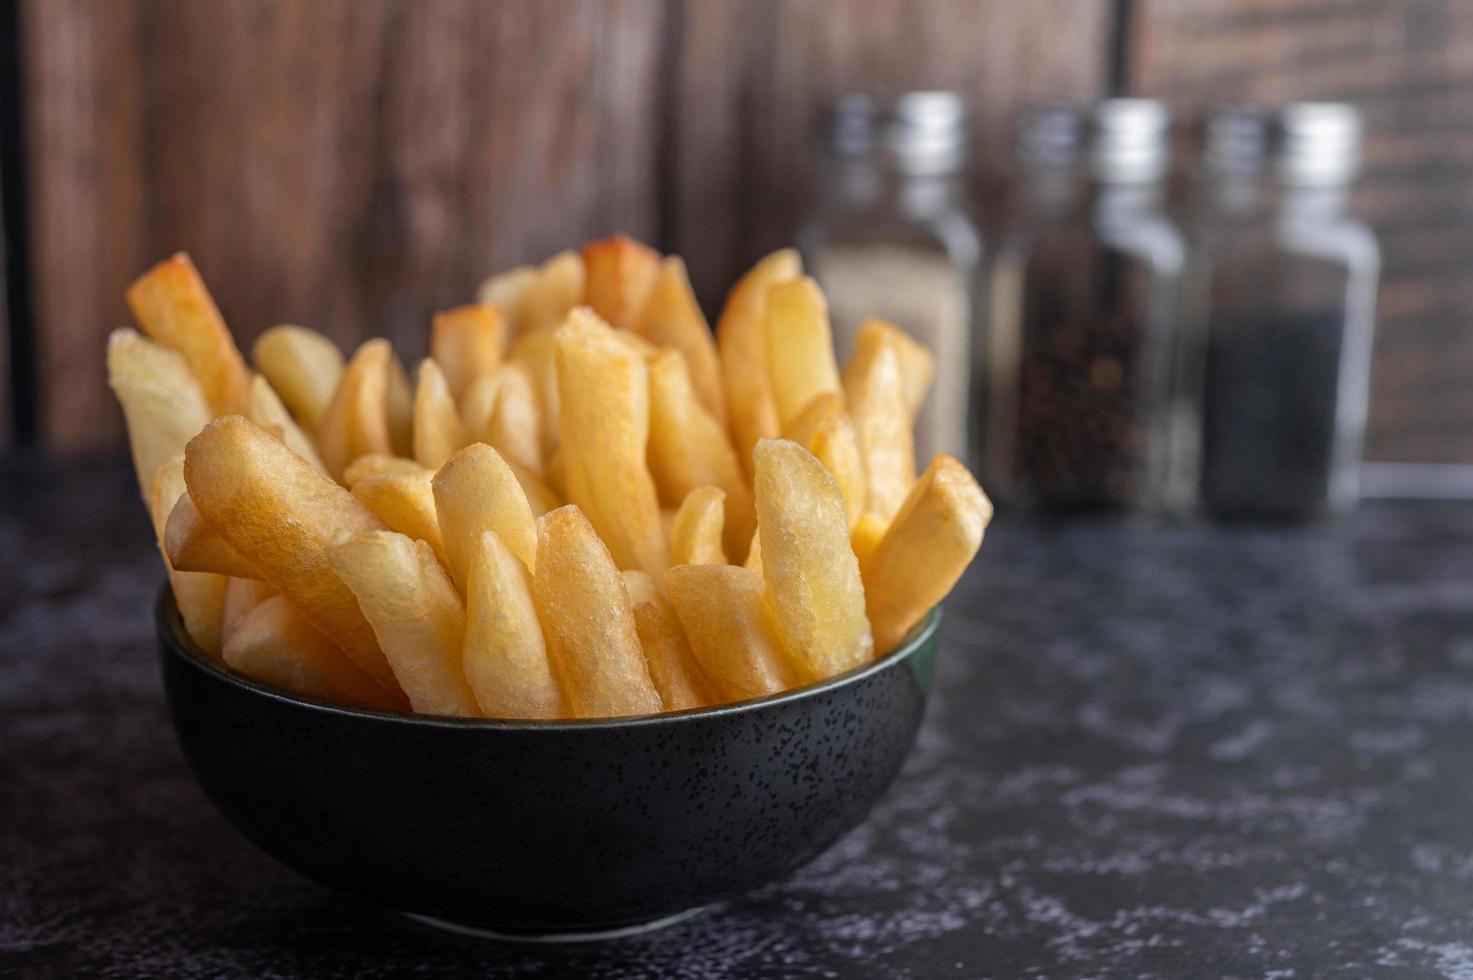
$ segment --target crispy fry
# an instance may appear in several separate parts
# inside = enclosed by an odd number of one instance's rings
[[[862,575],[870,557],[882,539],[888,527],[888,522],[873,512],[866,512],[851,529],[850,534],[851,546],[860,565]]]
[[[445,560],[445,545],[438,519],[432,484],[432,472],[425,469],[412,473],[385,474],[360,480],[352,485],[351,492],[392,530],[405,535],[412,540],[423,540],[431,546],[438,558]]]
[[[753,537],[749,547],[748,554],[744,564],[745,568],[760,573],[762,572],[761,549],[760,527],[754,529]]]
[[[495,450],[478,442],[465,448],[449,460],[433,478],[433,498],[444,534],[447,565],[456,584],[465,595],[470,567],[484,531],[492,531],[533,572],[537,564],[537,528],[529,503],[513,471]]]
[[[849,410],[853,419],[864,463],[867,485],[866,509],[874,511],[887,520],[894,516],[915,478],[914,446],[911,419],[896,343],[893,338],[881,335],[871,356],[852,359],[843,378]]]
[[[754,451],[757,464],[756,501],[761,537],[765,603],[782,646],[806,680],[822,679],[869,660],[874,650],[858,563],[851,550],[842,494],[834,477],[810,453],[789,440],[762,440]]]
[[[318,628],[342,647],[365,672],[391,691],[395,683],[388,664],[354,596],[323,558],[329,544],[361,530],[384,530],[384,524],[346,490],[312,468],[305,460],[241,417],[227,416],[210,424],[187,445],[184,470],[190,496],[205,520],[221,534],[261,575],[307,615]]]
[[[654,250],[624,235],[617,235],[610,238],[585,244],[582,251],[585,273],[584,301],[602,318],[616,328],[633,329],[638,323],[660,270],[660,256]]]
[[[121,328],[110,333],[106,354],[109,383],[123,408],[136,475],[144,502],[150,502],[158,469],[183,453],[185,444],[210,420],[212,414],[199,385],[181,354],[143,338],[133,329]]]
[[[483,442],[498,450],[503,456],[538,474],[542,471],[541,413],[531,369],[524,363],[512,362],[503,365],[495,371],[477,378],[471,385],[462,401],[461,414],[465,437],[470,442]]]
[[[894,325],[883,320],[871,319],[864,323],[857,334],[855,352],[850,364],[859,373],[863,373],[863,364],[877,355],[880,348],[892,344],[897,357],[905,391],[906,401],[912,424],[924,403],[935,374],[935,359],[927,348]]]
[[[658,355],[649,366],[650,402],[650,447],[646,458],[664,502],[678,506],[697,486],[718,486],[725,494],[724,549],[734,559],[741,560],[756,523],[751,493],[741,466],[720,424],[699,404],[691,385],[684,360],[673,350]]]
[[[727,424],[727,409],[720,362],[712,331],[696,299],[683,262],[679,257],[671,256],[664,259],[637,329],[640,335],[658,347],[674,349],[683,356],[694,388],[702,405],[724,429]]]
[[[261,681],[307,697],[389,711],[402,711],[407,702],[375,684],[347,655],[312,625],[310,621],[281,595],[268,596],[249,609],[231,627],[222,653],[227,664]]]
[[[637,631],[650,675],[666,712],[700,707],[711,702],[703,672],[671,607],[662,600],[657,603],[648,601],[635,604],[634,614]]]
[[[390,436],[387,403],[391,349],[385,339],[369,340],[360,346],[348,363],[338,387],[321,421],[317,435],[321,458],[334,478],[340,478],[349,462],[367,453],[394,454]]]
[[[716,333],[727,399],[732,440],[743,468],[750,478],[753,472],[752,451],[759,439],[779,435],[781,427],[768,372],[765,331],[767,292],[772,285],[795,279],[803,273],[797,251],[785,249],[766,256],[743,276],[731,290],[719,319]]]
[[[413,412],[414,392],[411,386],[407,371],[397,354],[391,351],[389,357],[385,398],[389,438],[393,453],[398,456],[409,457],[413,456]]]
[[[547,512],[563,506],[564,502],[552,488],[534,473],[507,459],[507,464],[515,476],[526,497],[534,518],[540,517]]]
[[[646,666],[626,588],[610,553],[578,508],[569,505],[551,512],[538,520],[538,562],[534,577],[534,597],[553,666],[574,717],[606,717],[659,712],[662,703]]]
[[[676,514],[671,532],[671,564],[725,564],[727,560],[722,544],[722,536],[724,517],[725,493],[716,486],[694,488],[686,497]]]
[[[271,585],[257,578],[230,577],[227,581],[224,591],[221,622],[222,643],[228,644],[233,630],[243,617],[262,602],[271,597],[279,594]]]
[[[540,436],[544,461],[556,450],[560,443],[560,411],[557,382],[555,329],[546,328],[523,335],[512,349],[511,360],[525,366],[530,373],[540,408]]]
[[[178,501],[187,498],[183,473],[184,465],[182,456],[173,458],[159,466],[151,483],[148,500],[158,546],[163,557],[174,596],[187,632],[201,650],[211,657],[220,657],[224,598],[227,580],[223,575],[180,571],[171,566],[165,545],[165,531],[168,518]]]
[[[186,253],[180,252],[156,265],[132,284],[126,292],[129,306],[142,328],[152,339],[182,354],[204,393],[214,415],[242,413],[247,409],[250,377],[243,358],[201,277]]]
[[[518,309],[519,329],[528,331],[551,329],[561,324],[571,310],[582,302],[586,286],[585,266],[582,256],[576,251],[566,250],[549,258],[540,267],[535,287],[523,297]]]
[[[308,328],[291,325],[278,325],[263,332],[252,348],[252,358],[257,368],[267,379],[305,431],[314,434],[320,425],[344,372],[345,362],[341,350],[328,338]]]
[[[392,531],[365,531],[339,541],[328,549],[327,556],[336,572],[353,592],[414,712],[477,718],[480,712],[464,674],[462,655],[467,622],[463,602],[429,545]]]
[[[807,407],[785,430],[784,437],[808,449],[835,477],[844,496],[846,516],[852,529],[860,519],[866,505],[868,493],[861,452],[855,427],[843,404],[842,394],[827,392],[815,398]]]
[[[304,458],[321,472],[327,473],[326,467],[320,458],[312,442],[296,423],[275,391],[264,376],[256,375],[252,380],[250,391],[250,404],[248,418],[263,429],[279,431],[281,441]]]
[[[752,570],[730,565],[683,565],[670,568],[665,585],[694,655],[713,690],[713,704],[769,695],[791,687],[798,678],[778,647],[777,641],[763,610],[763,585],[761,576]]]
[[[632,353],[594,313],[580,307],[556,333],[557,362],[563,454],[569,502],[578,505],[604,539],[620,568],[639,568],[658,578],[668,560],[656,489],[645,460],[650,430],[650,403],[648,375],[643,359]]]
[[[500,311],[510,333],[514,336],[525,328],[520,311],[528,292],[536,287],[539,277],[539,270],[536,266],[523,265],[495,274],[483,280],[477,289],[477,303],[495,307]]]
[[[454,402],[441,369],[433,359],[426,359],[420,364],[413,408],[413,438],[415,459],[429,469],[437,469],[466,443],[465,437]]]
[[[369,453],[358,457],[343,472],[343,483],[350,488],[365,479],[377,476],[390,475],[409,475],[432,472],[414,460],[385,454]]]
[[[466,677],[482,713],[489,718],[560,718],[568,712],[565,699],[552,671],[543,633],[538,620],[528,569],[492,530],[484,530],[473,543],[467,579],[467,625],[463,658]]]
[[[992,514],[992,505],[966,467],[950,455],[938,454],[912,489],[864,567],[868,608],[878,651],[887,652],[948,593],[977,552]]]
[[[183,492],[167,516],[163,532],[162,545],[172,567],[179,571],[196,572],[207,572],[242,578],[260,578],[259,573],[221,536],[203,520],[189,495]]]
[[[785,427],[791,424],[817,396],[841,391],[838,367],[835,358],[826,298],[816,282],[810,276],[773,284],[768,291],[764,325],[767,369],[780,422]]]
[[[476,378],[494,371],[500,365],[505,345],[505,327],[500,310],[494,306],[477,303],[462,306],[435,314],[432,321],[431,342],[431,356],[441,369],[452,397],[459,401]]]

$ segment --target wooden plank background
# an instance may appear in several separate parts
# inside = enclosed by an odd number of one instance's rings
[[[1133,92],[1164,96],[1188,110],[1224,98],[1346,97],[1365,105],[1372,134],[1360,204],[1381,235],[1387,262],[1374,388],[1372,454],[1386,459],[1473,460],[1473,391],[1459,381],[1473,361],[1473,289],[1461,272],[1473,256],[1472,138],[1473,8],[1447,0],[1137,0],[1129,5],[1109,0],[506,0],[312,0],[20,0],[32,317],[42,442],[65,451],[114,449],[122,423],[103,382],[102,338],[126,317],[121,288],[149,263],[181,247],[194,255],[243,345],[273,322],[306,322],[349,347],[365,336],[386,334],[410,357],[422,351],[430,311],[465,299],[485,273],[620,229],[686,256],[703,302],[712,308],[739,269],[764,251],[788,242],[808,203],[811,117],[835,93],[857,87],[947,87],[960,91],[977,117],[976,187],[985,215],[999,214],[1012,113],[1031,99],[1100,97],[1119,73]],[[1117,33],[1124,39],[1125,64],[1112,63]]]
[[[1166,95],[1186,111],[1226,99],[1269,102],[1314,98],[1353,101],[1364,110],[1366,130],[1362,175],[1355,196],[1356,212],[1377,231],[1383,257],[1367,458],[1405,462],[1473,461],[1473,277],[1473,40],[1473,4],[1451,0],[1254,0],[1136,0],[1128,78],[1133,91]]]

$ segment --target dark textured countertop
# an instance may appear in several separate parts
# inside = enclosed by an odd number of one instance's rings
[[[0,471],[0,975],[38,977],[679,977],[1178,977],[1473,976],[1473,505],[1369,505],[1347,523],[1283,530],[1144,527],[1103,519],[1054,526],[999,518],[978,563],[948,604],[934,700],[914,757],[870,821],[793,879],[648,937],[567,949],[504,945],[441,933],[320,889],[258,853],[225,825],[190,778],[168,727],[157,672],[150,604],[161,576],[129,472],[115,463],[66,466],[10,458]]]

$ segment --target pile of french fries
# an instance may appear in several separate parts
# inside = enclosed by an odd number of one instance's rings
[[[328,338],[301,326],[273,326],[254,343],[252,372],[190,259],[181,253],[153,267],[126,294],[141,331],[116,329],[107,348],[109,378],[126,417],[134,461],[184,625],[202,652],[262,681],[309,697],[386,710],[507,719],[600,718],[694,708],[759,697],[836,675],[891,649],[947,594],[979,548],[992,506],[960,462],[939,454],[917,479],[911,429],[935,369],[930,353],[890,323],[869,322],[842,373],[835,359],[825,297],[790,249],[765,257],[732,288],[713,337],[681,263],[621,235],[489,278],[475,302],[434,316],[427,357],[411,379],[386,340],[368,340],[347,359]]]

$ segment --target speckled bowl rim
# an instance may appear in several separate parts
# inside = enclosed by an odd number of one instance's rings
[[[172,591],[166,580],[155,603],[156,626],[166,649],[188,664],[256,697],[326,714],[404,725],[460,729],[514,731],[555,731],[592,730],[680,724],[710,718],[746,714],[779,705],[805,700],[855,683],[901,663],[923,648],[938,630],[941,619],[941,605],[934,606],[890,654],[829,678],[771,695],[713,706],[647,715],[608,718],[535,720],[493,719],[390,712],[347,706],[297,695],[259,681],[224,664],[211,661],[197,647],[185,631]]]

